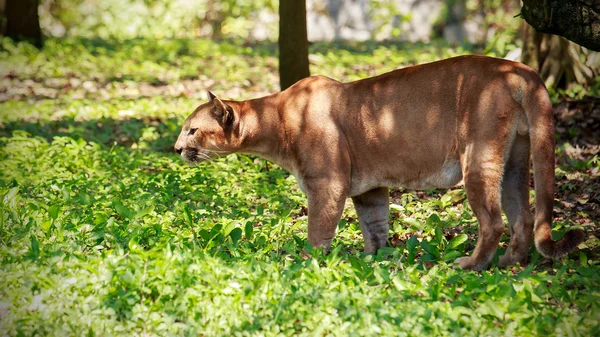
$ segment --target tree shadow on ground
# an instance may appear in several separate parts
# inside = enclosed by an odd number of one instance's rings
[[[66,40],[60,39],[61,43],[65,43],[82,46],[93,55],[100,55],[108,53],[115,53],[122,50],[127,50],[139,46],[143,46],[151,56],[152,59],[168,62],[175,56],[196,55],[194,47],[198,40],[193,38],[159,39],[137,38],[119,40],[79,37],[73,37]],[[428,43],[385,40],[381,41],[370,40],[362,41],[335,40],[328,42],[310,42],[310,52],[325,53],[333,50],[350,52],[354,54],[368,55],[380,47],[395,47],[400,50],[434,48],[435,49],[449,47],[442,39]],[[229,50],[233,52],[251,56],[275,56],[279,53],[277,41],[249,41],[233,38],[222,38],[212,41],[223,47],[225,51]],[[166,51],[160,46],[167,43],[171,48]]]
[[[589,226],[590,234],[600,238],[599,222],[600,216],[600,98],[589,96],[581,100],[569,99],[564,99],[554,106],[555,125],[557,142],[557,167],[560,171],[557,176],[556,189],[558,203],[555,207],[556,221],[571,221],[584,226]]]
[[[141,153],[156,152],[184,165],[182,159],[174,153],[173,147],[180,131],[182,121],[177,118],[158,119],[154,118],[133,118],[122,120],[107,118],[79,121],[70,118],[56,121],[38,122],[29,123],[22,121],[6,123],[0,130],[0,138],[8,138],[16,131],[24,131],[35,137],[41,137],[50,142],[56,137],[65,137],[76,140],[80,139],[98,144],[107,152],[116,146],[120,152],[130,153],[135,152]],[[276,199],[280,201],[278,208],[271,211],[283,213],[298,202],[286,192],[282,191],[278,181],[287,177],[289,173],[276,166],[253,162],[261,173],[252,176],[250,189],[255,191],[257,197],[249,197],[252,199],[272,193],[277,195]],[[222,198],[210,199],[213,210],[218,209],[227,214],[229,210],[241,205],[239,201]],[[151,179],[165,174],[159,168],[144,164],[137,167],[140,172]],[[219,178],[220,183],[227,183],[236,184],[245,179],[235,180],[236,175],[243,174],[239,169],[241,164],[234,166],[227,176],[230,181]],[[161,195],[180,188],[174,186],[181,182],[167,188],[163,184],[144,188],[148,191],[153,191],[155,195]],[[196,170],[199,175],[204,177],[205,172],[214,172],[214,168],[207,171],[203,169],[203,164],[189,169]],[[198,201],[205,201],[202,196],[198,196]],[[214,188],[213,184],[204,184],[210,188]],[[302,209],[296,209],[293,213],[300,213]],[[223,157],[214,161],[224,161]],[[207,194],[218,195],[214,191]],[[0,140],[0,148],[4,142]],[[201,179],[214,179],[210,177]],[[168,204],[172,201],[164,201]],[[199,194],[207,193],[204,191]]]
[[[109,56],[131,51],[143,59],[167,63],[177,63],[177,58],[183,56],[207,57],[206,50],[200,50],[199,46],[208,47],[203,43],[212,43],[219,48],[207,51],[242,56],[278,56],[278,46],[277,41],[249,41],[233,38],[224,38],[216,40],[185,38],[167,39],[135,38],[122,40],[80,37],[59,38],[49,38],[42,52],[53,55],[56,43],[87,52],[94,56]],[[436,40],[428,43],[385,40],[381,41],[370,40],[360,41],[335,40],[327,42],[311,42],[309,47],[310,53],[325,54],[329,52],[347,52],[360,55],[369,55],[379,48],[383,47],[395,49],[400,52],[411,50],[444,50],[448,48],[448,44],[442,40]],[[475,53],[482,52],[481,46],[474,46],[468,45],[468,49]],[[143,53],[138,53],[141,46]]]
[[[379,41],[367,40],[369,41],[358,41],[336,40],[331,42],[316,42],[311,44],[310,49],[310,53],[318,53],[325,54],[330,51],[338,51],[349,52],[353,54],[364,55],[371,55],[377,49],[382,47],[396,49],[397,51],[410,50],[440,50],[448,48],[448,44],[442,41],[434,41],[429,43],[419,42],[393,41],[389,40]],[[477,49],[472,52],[477,53]]]
[[[67,137],[75,139],[80,139],[106,146],[118,145],[128,148],[135,148],[142,145],[147,149],[152,151],[165,152],[173,151],[173,146],[180,131],[181,120],[176,118],[161,119],[153,118],[133,118],[122,120],[105,118],[83,121],[77,121],[71,118],[54,121],[34,122],[30,123],[19,121],[5,123],[0,132],[0,137],[9,137],[15,130],[22,130],[34,136],[42,137],[50,141],[55,137]]]

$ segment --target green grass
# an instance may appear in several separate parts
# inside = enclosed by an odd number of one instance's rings
[[[125,335],[158,336],[308,335],[471,336],[600,336],[600,275],[596,255],[591,253],[599,243],[592,237],[583,249],[560,261],[546,261],[532,250],[532,263],[525,268],[491,269],[480,273],[458,270],[451,262],[473,248],[477,224],[461,190],[393,193],[391,234],[400,244],[373,255],[362,254],[363,244],[354,210],[347,206],[330,254],[311,249],[306,242],[306,201],[288,172],[257,158],[232,156],[189,168],[171,149],[183,118],[206,98],[203,89],[209,87],[229,98],[247,98],[278,90],[274,45],[241,46],[233,41],[218,44],[205,40],[133,40],[118,42],[51,39],[40,53],[28,45],[2,41],[0,68],[11,74],[3,77],[11,86],[0,110],[0,336],[116,336]],[[314,45],[312,71],[348,81],[405,65],[467,52],[438,45]],[[559,233],[572,222],[556,222]],[[178,83],[191,83],[188,91],[178,89]],[[506,245],[505,236],[498,256]]]

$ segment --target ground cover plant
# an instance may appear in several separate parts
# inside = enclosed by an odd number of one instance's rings
[[[544,260],[532,248],[530,265],[468,273],[456,268],[451,261],[472,249],[478,226],[461,189],[392,192],[390,246],[373,255],[365,255],[355,212],[349,203],[328,256],[306,245],[306,201],[291,175],[271,163],[252,157],[235,155],[188,168],[171,149],[183,120],[205,97],[207,87],[222,97],[242,99],[277,91],[278,85],[274,44],[244,44],[233,41],[139,39],[120,41],[69,38],[48,40],[41,52],[31,46],[2,40],[0,63],[2,87],[0,107],[0,336],[100,336],[137,335],[144,336],[347,335],[432,336],[600,336],[600,287],[598,229],[600,170],[597,128],[600,120],[600,106],[591,91],[584,100],[566,100],[556,92],[558,153],[555,234],[559,237],[567,227],[579,225],[590,235],[580,250],[559,261]],[[439,45],[360,43],[356,44],[312,45],[311,71],[345,81],[370,76],[402,66],[470,52],[483,52]],[[498,256],[508,244],[504,238]]]

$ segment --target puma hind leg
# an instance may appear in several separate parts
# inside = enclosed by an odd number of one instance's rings
[[[533,232],[534,220],[530,210],[529,197],[529,165],[530,143],[528,135],[523,136],[517,135],[511,149],[507,162],[506,163],[502,187],[502,207],[508,221],[511,235],[509,245],[504,255],[500,257],[498,266],[503,267],[519,263],[523,265],[528,261],[528,253],[533,241]]]
[[[503,147],[493,144],[473,144],[469,146],[461,158],[466,191],[468,200],[479,223],[479,234],[476,246],[471,255],[459,258],[455,262],[459,264],[461,268],[471,270],[481,270],[486,269],[493,257],[500,241],[504,228],[501,213],[501,203],[500,190],[502,178],[504,161],[503,154]]]

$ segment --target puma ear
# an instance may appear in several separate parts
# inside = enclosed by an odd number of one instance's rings
[[[222,101],[211,93],[209,91],[209,96],[212,95],[211,101],[212,101],[215,114],[218,118],[221,118],[223,125],[228,127],[233,125],[236,119],[235,114],[233,108]]]
[[[225,113],[222,120],[223,121],[223,125],[227,127],[228,128],[232,128],[235,124],[237,120],[236,121],[236,116],[234,111],[232,107],[226,104],[226,108]]]
[[[211,97],[211,101],[213,104],[213,110],[215,114],[217,117],[221,117],[226,113],[229,106],[220,99],[216,97],[213,95],[212,99]]]

